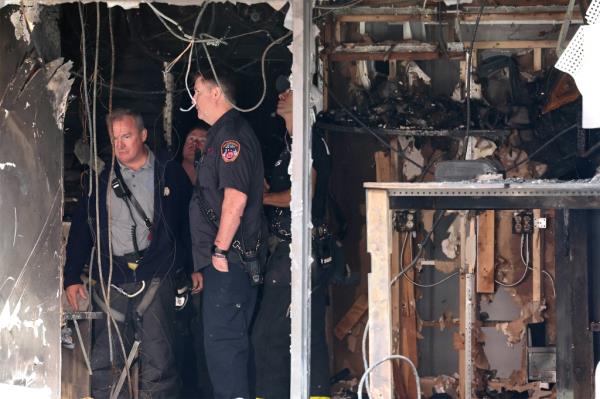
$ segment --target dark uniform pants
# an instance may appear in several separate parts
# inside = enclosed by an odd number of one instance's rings
[[[291,322],[289,310],[291,300],[289,243],[283,241],[277,245],[268,262],[262,296],[257,317],[254,323],[252,338],[254,349],[256,373],[256,397],[267,399],[282,399],[289,398],[290,392],[290,346]],[[311,314],[311,358],[310,393],[311,397],[330,397],[329,374],[329,360],[325,332],[326,286],[313,286]]]
[[[211,265],[204,268],[202,272],[204,277],[203,304],[204,339],[206,359],[215,399],[250,398],[249,376],[251,368],[251,347],[248,334],[255,306],[257,292],[256,287],[251,286],[249,276],[243,269],[241,264],[229,263],[229,272],[220,272]]]
[[[195,294],[190,296],[187,303],[184,308],[176,312],[176,321],[175,319],[176,333],[175,346],[176,350],[179,373],[183,383],[183,387],[181,395],[181,399],[210,399],[213,397],[212,392],[212,388],[206,363],[203,334],[204,329],[202,318],[202,294]]]
[[[125,319],[117,322],[128,355],[137,334],[141,341],[138,354],[137,366],[139,370],[139,399],[176,399],[180,397],[180,382],[176,367],[173,342],[174,332],[174,288],[170,278],[165,278],[160,283],[153,300],[143,314],[140,322],[136,321],[135,310],[149,288],[150,283],[146,281],[146,289],[134,298],[128,298],[112,288],[111,295],[111,308]],[[125,362],[117,333],[112,327],[113,364],[111,364],[109,352],[109,339],[106,319],[94,321],[94,340],[91,357],[91,365],[93,373],[91,378],[92,396],[96,399],[109,399],[111,388],[117,383]],[[126,292],[133,293],[141,287],[138,282],[119,286]],[[119,399],[130,398],[127,379],[120,392]],[[96,304],[102,296],[99,289],[95,293]]]

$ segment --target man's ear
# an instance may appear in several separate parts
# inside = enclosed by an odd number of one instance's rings
[[[142,141],[145,142],[146,142],[148,135],[147,129],[144,128],[142,131]]]
[[[223,95],[223,93],[219,85],[215,83],[213,87],[211,89],[211,93],[212,97],[216,100],[217,99],[221,96]]]

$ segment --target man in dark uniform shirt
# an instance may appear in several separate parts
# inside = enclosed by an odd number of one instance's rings
[[[273,399],[290,398],[290,337],[291,329],[289,308],[291,300],[291,262],[290,258],[291,224],[290,202],[291,198],[291,182],[288,169],[291,156],[292,120],[292,91],[288,90],[280,95],[276,113],[285,120],[287,132],[284,137],[285,145],[272,170],[266,185],[268,189],[263,198],[263,203],[266,207],[270,228],[269,246],[272,253],[267,264],[261,301],[253,329],[252,338],[255,351],[256,381],[256,398]],[[311,360],[310,389],[311,398],[330,398],[328,363],[329,359],[325,333],[325,318],[327,283],[322,270],[315,268],[312,274]],[[321,136],[314,134],[312,146],[313,150],[312,181],[313,186],[312,219],[315,229],[324,223],[325,209],[330,171],[329,151],[325,142]]]
[[[203,303],[204,339],[207,363],[216,399],[249,398],[248,372],[251,352],[248,332],[255,306],[257,289],[252,285],[240,255],[240,251],[255,250],[260,237],[264,169],[259,143],[251,127],[233,107],[234,90],[231,81],[224,75],[219,75],[219,83],[209,73],[196,77],[194,97],[199,118],[211,125],[204,151],[198,166],[198,180],[190,204],[190,226],[192,238],[194,264],[193,287],[196,291],[203,286]]]

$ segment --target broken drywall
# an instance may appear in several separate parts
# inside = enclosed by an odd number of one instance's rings
[[[63,130],[64,118],[66,113],[67,101],[73,81],[70,73],[73,63],[69,61],[65,63],[62,58],[46,64],[46,72],[48,79],[46,87],[53,96],[52,106],[54,111],[53,115],[59,130]]]
[[[521,316],[517,319],[510,322],[499,323],[495,326],[498,330],[503,332],[506,336],[509,344],[516,344],[522,341],[527,331],[527,324],[538,323],[544,321],[543,313],[546,308],[544,304],[534,304],[530,302],[524,305],[521,309]]]
[[[424,165],[424,158],[420,150],[415,147],[415,141],[414,137],[398,137],[398,143],[405,157],[413,162],[408,161],[404,161],[402,167],[402,172],[404,176],[407,181],[411,181],[421,175],[421,169],[418,165]]]
[[[35,26],[40,20],[40,9],[38,3],[33,3],[30,5],[20,7],[10,15],[10,20],[14,28],[14,33],[17,40],[24,40],[27,44],[31,42],[30,32],[34,30]],[[0,2],[0,8],[2,5]]]

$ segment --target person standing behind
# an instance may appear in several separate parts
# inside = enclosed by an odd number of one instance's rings
[[[288,90],[279,95],[276,114],[284,119],[286,128],[284,138],[285,146],[274,165],[266,183],[268,190],[264,193],[263,202],[267,209],[270,231],[269,243],[270,255],[266,268],[261,301],[252,332],[252,339],[255,351],[256,381],[256,390],[257,398],[266,399],[284,399],[290,397],[290,345],[291,323],[289,311],[291,300],[291,272],[290,243],[293,238],[291,234],[291,181],[288,171],[291,155],[293,100],[292,90]],[[311,398],[330,398],[328,357],[328,351],[325,332],[325,315],[327,295],[327,275],[334,270],[331,266],[326,273],[319,265],[312,270],[311,315],[311,355],[310,392]],[[316,229],[322,226],[325,218],[330,170],[329,151],[323,138],[315,134],[313,138],[313,151],[312,180],[313,189],[312,208],[312,222]],[[320,257],[316,253],[317,263]]]
[[[81,280],[82,269],[94,252],[99,249],[104,283],[108,282],[110,257],[113,265],[111,289],[111,302],[107,306],[99,282],[92,295],[95,306],[107,313],[109,305],[122,335],[126,351],[130,351],[134,341],[141,341],[139,353],[139,385],[139,398],[178,398],[180,394],[180,380],[176,371],[173,344],[174,297],[173,272],[191,261],[188,217],[186,206],[189,202],[191,187],[182,168],[169,154],[153,153],[145,144],[148,135],[140,115],[128,109],[116,109],[106,118],[117,162],[114,166],[114,178],[109,187],[110,168],[106,168],[99,176],[99,187],[93,187],[89,198],[86,190],[73,217],[66,250],[66,262],[64,270],[64,285],[68,303],[77,311],[79,297],[87,298],[88,294]],[[115,332],[110,343],[106,319],[93,321],[94,339],[91,356],[92,378],[92,396],[97,399],[108,398],[125,364],[125,360]],[[92,262],[93,277],[98,282],[98,267],[95,253]],[[94,202],[97,194],[100,206],[98,216]],[[113,345],[114,363],[109,356],[109,345]],[[128,397],[126,383],[119,397]],[[100,227],[100,235],[96,241],[96,220]],[[112,255],[109,251],[109,227],[110,226]]]
[[[193,186],[196,184],[196,164],[199,159],[196,159],[197,155],[202,153],[204,151],[207,138],[207,128],[201,127],[194,127],[189,131],[183,146],[182,159],[182,165]]]
[[[181,341],[177,346],[181,361],[181,374],[184,384],[184,393],[186,397],[206,399],[212,398],[212,388],[207,366],[203,340],[204,330],[202,319],[202,281],[199,274],[194,274],[191,289],[191,298],[188,305],[179,312],[180,319]],[[197,179],[196,167],[205,148],[208,127],[198,125],[189,131],[183,146],[182,157],[182,166],[189,178],[192,185],[196,185]],[[194,350],[190,352],[190,345]]]
[[[232,80],[224,74],[219,75],[219,84],[213,74],[198,74],[195,80],[195,100],[198,118],[210,124],[205,150],[198,165],[198,177],[190,205],[190,225],[193,248],[194,268],[193,281],[203,281],[203,306],[204,338],[206,357],[215,399],[250,398],[249,375],[251,349],[248,333],[256,301],[257,288],[253,285],[246,266],[249,262],[241,256],[241,252],[255,251],[260,240],[264,170],[259,143],[250,125],[232,106],[235,94]]]

